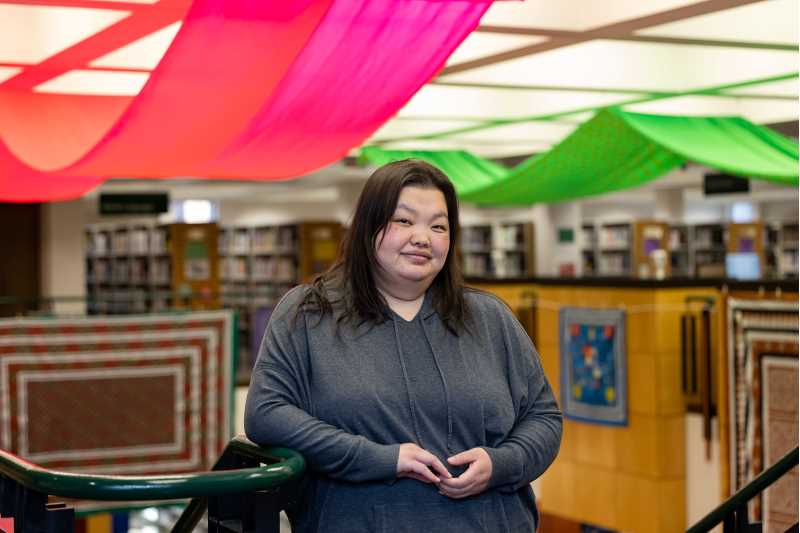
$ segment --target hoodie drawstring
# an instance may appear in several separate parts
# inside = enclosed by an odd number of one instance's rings
[[[392,317],[392,321],[396,340],[397,351],[403,375],[404,382],[407,394],[414,432],[420,447],[425,448],[421,438],[421,434],[419,428],[415,411],[415,403],[412,395],[410,383],[403,354],[399,333],[396,321],[396,317]]]
[[[451,440],[453,432],[453,425],[452,416],[449,398],[449,389],[443,372],[441,368],[439,355],[434,348],[433,343],[431,343],[427,330],[425,326],[424,320],[420,319],[425,338],[430,348],[434,358],[434,362],[442,382],[445,396],[445,402],[447,417],[447,422],[448,430],[446,444],[447,450],[449,455],[452,455],[453,451],[451,445]]]

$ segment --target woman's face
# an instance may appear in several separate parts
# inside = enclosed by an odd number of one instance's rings
[[[394,287],[423,284],[426,289],[443,267],[449,251],[450,241],[450,231],[446,201],[442,192],[436,188],[408,186],[401,190],[394,213],[385,229],[378,235],[375,243],[377,260],[380,267],[377,277],[378,285],[390,290]]]

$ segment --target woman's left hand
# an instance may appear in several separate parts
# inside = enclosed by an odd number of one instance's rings
[[[458,499],[479,494],[487,488],[492,475],[492,463],[489,454],[482,448],[472,448],[448,458],[448,463],[452,465],[468,465],[467,469],[459,476],[448,479],[442,477],[439,487],[440,493],[454,499]]]

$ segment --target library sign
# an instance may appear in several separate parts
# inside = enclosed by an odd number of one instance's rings
[[[154,215],[166,212],[168,211],[169,199],[168,193],[164,192],[159,192],[155,193],[101,193],[99,197],[99,215]]]

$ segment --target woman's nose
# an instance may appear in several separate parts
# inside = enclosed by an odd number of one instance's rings
[[[430,237],[424,232],[418,231],[413,234],[411,238],[411,243],[415,246],[422,247],[426,247],[430,246]]]

